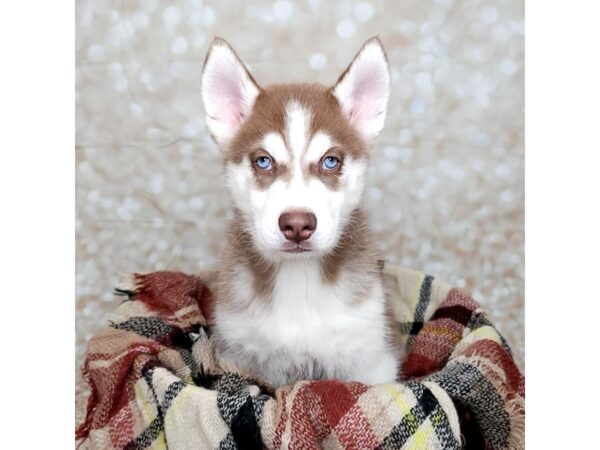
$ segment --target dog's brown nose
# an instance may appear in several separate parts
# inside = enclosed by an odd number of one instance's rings
[[[313,213],[305,211],[291,211],[281,214],[278,221],[280,230],[283,233],[287,240],[294,241],[297,243],[308,239],[312,235],[316,228],[317,222],[315,215]]]

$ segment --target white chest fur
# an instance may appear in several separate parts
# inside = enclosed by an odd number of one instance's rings
[[[328,284],[323,282],[319,265],[309,261],[298,260],[282,262],[275,279],[271,301],[255,298],[250,274],[241,266],[232,291],[237,303],[235,308],[216,307],[216,323],[220,337],[225,344],[222,356],[277,385],[289,384],[301,379],[322,378],[360,381],[372,384],[394,381],[398,361],[387,342],[383,292],[380,284],[375,282],[366,298],[357,299],[352,278],[347,274],[342,274],[336,283]]]

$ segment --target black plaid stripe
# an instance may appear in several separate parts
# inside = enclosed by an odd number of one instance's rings
[[[129,331],[175,349],[179,349],[183,360],[189,368],[192,373],[197,372],[198,368],[196,363],[191,356],[191,349],[201,329],[198,325],[194,326],[191,330],[185,330],[168,324],[155,315],[150,317],[133,317],[121,323],[110,323],[113,328]]]
[[[418,398],[418,400],[423,406],[424,413],[428,416],[438,440],[444,449],[455,449],[460,448],[460,443],[453,434],[451,426],[446,413],[439,403],[437,399],[427,386],[416,382],[409,382],[408,385]]]
[[[256,414],[256,409],[254,405],[254,401],[252,397],[248,396],[233,419],[231,425],[231,433],[238,447],[251,450],[261,450],[263,447],[259,424],[259,418]]]
[[[126,450],[140,450],[148,448],[155,441],[158,436],[164,429],[164,422],[162,416],[157,416],[136,438],[129,442],[127,444],[124,448]]]
[[[125,450],[141,450],[149,447],[156,439],[161,432],[164,431],[164,418],[167,411],[173,401],[181,391],[185,388],[186,384],[178,380],[169,385],[165,393],[163,401],[158,407],[157,412],[157,417],[153,419],[147,428],[143,430],[140,434],[125,446]],[[145,375],[146,381],[150,380],[149,386],[155,400],[158,400],[155,390],[151,381],[153,371],[148,371]]]
[[[485,315],[480,312],[476,312],[471,318],[471,319],[467,325],[469,329],[474,330],[484,326],[488,326],[492,327],[496,331],[501,342],[502,347],[506,350],[511,357],[513,356],[512,351],[508,343],[502,335],[498,333],[496,329],[491,322]]]
[[[132,317],[126,321],[110,325],[114,328],[132,332],[149,339],[157,340],[162,337],[169,335],[173,331],[174,327],[165,323],[163,320],[155,316],[149,317]]]
[[[215,381],[211,388],[212,390],[216,390],[221,394],[234,394],[242,390],[250,384],[249,380],[246,379],[236,373],[230,373],[225,373]]]
[[[179,353],[187,367],[188,367],[193,380],[195,373],[196,375],[199,371],[199,367],[191,352],[192,351],[190,351],[186,349],[179,349]]]
[[[419,300],[416,306],[415,310],[414,319],[414,323],[423,322],[426,309],[429,304],[431,296],[431,290],[432,284],[434,277],[430,275],[426,275],[423,281],[420,289]]]
[[[453,401],[458,402],[468,407],[473,413],[485,437],[486,441],[491,448],[507,448],[510,434],[510,418],[504,407],[504,401],[491,382],[475,366],[461,362],[452,362],[444,369],[428,378],[437,383],[446,391]]]
[[[437,437],[441,443],[445,443],[446,447],[444,448],[460,448],[460,442],[456,440],[446,413],[441,406],[437,403],[436,407],[432,413],[430,419]]]
[[[249,396],[248,391],[239,391],[234,393],[224,393],[220,392],[217,397],[217,402],[219,410],[223,418],[228,425],[231,426],[237,415],[245,404]]]
[[[420,288],[419,297],[414,313],[413,321],[401,324],[401,332],[410,334],[409,335],[407,343],[407,348],[410,349],[414,340],[414,336],[417,335],[422,328],[424,323],[424,317],[431,298],[431,288],[434,277],[430,275],[426,275],[424,278]]]
[[[220,442],[219,446],[219,450],[238,450],[238,447],[231,433],[228,433],[226,437]],[[245,447],[241,447],[239,448],[243,448]]]
[[[161,408],[165,414],[168,409],[173,401],[182,390],[186,387],[186,383],[178,380],[170,384],[165,392],[164,398],[161,404]]]
[[[409,413],[404,416],[400,422],[393,428],[391,432],[384,440],[380,448],[385,449],[399,449],[411,438],[418,429],[428,418],[436,424],[436,433],[442,449],[450,449],[454,450],[460,448],[460,444],[453,435],[448,421],[442,408],[433,393],[423,384],[416,382],[408,382],[404,385],[411,389],[417,400],[417,404],[410,409]]]
[[[227,374],[215,382],[213,388],[219,391],[217,398],[217,404],[221,415],[225,422],[229,425],[231,432],[231,438],[239,448],[257,449],[262,449],[263,447],[259,424],[264,405],[270,398],[266,395],[262,394],[256,397],[250,395],[247,387],[251,382],[235,374]],[[221,444],[228,445],[226,442]]]
[[[478,313],[474,313],[470,319],[467,325],[467,327],[471,330],[475,330],[484,326],[493,326],[491,322],[489,320],[484,314]]]

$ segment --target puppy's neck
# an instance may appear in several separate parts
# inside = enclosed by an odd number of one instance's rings
[[[319,257],[306,257],[282,260],[277,262],[270,261],[261,254],[254,244],[251,235],[245,230],[239,217],[234,220],[230,229],[228,250],[225,264],[242,265],[248,268],[252,276],[252,285],[257,296],[266,300],[271,300],[274,287],[281,277],[289,277],[292,272],[296,277],[309,283],[317,283],[325,285],[335,284],[344,272],[350,275],[355,272],[358,277],[377,272],[377,263],[372,247],[364,215],[360,209],[356,209],[351,215],[350,219],[346,225],[335,248],[327,254]]]

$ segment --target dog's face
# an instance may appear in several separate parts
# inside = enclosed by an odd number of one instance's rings
[[[222,150],[225,162],[227,183],[244,229],[252,238],[258,250],[269,260],[278,261],[284,258],[321,256],[333,250],[360,200],[367,168],[369,141],[379,133],[383,126],[389,92],[389,75],[384,51],[378,39],[368,40],[335,85],[329,88],[318,85],[277,85],[260,88],[235,53],[225,41],[217,38],[211,46],[205,64],[202,90],[209,131]]]

